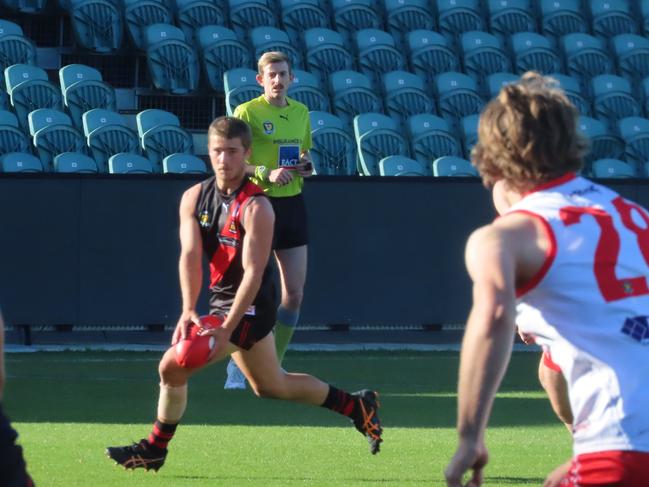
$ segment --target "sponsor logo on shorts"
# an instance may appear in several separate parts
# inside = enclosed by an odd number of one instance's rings
[[[270,121],[264,121],[263,123],[264,133],[268,135],[272,134],[274,131],[274,126],[272,122]]]

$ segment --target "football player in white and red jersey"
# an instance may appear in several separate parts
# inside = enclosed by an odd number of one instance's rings
[[[602,186],[577,175],[588,144],[577,131],[577,111],[553,80],[528,72],[517,82],[503,87],[482,113],[479,126],[479,140],[471,156],[485,184],[493,187],[494,202],[501,206],[501,217],[470,235],[466,250],[466,264],[473,283],[473,302],[462,345],[458,392],[458,447],[445,472],[448,486],[481,485],[488,456],[483,437],[494,398],[511,354],[515,323],[523,333],[533,334],[538,344],[550,352],[566,379],[573,418],[574,457],[549,475],[544,486],[612,486],[639,487],[649,485],[649,284],[649,213],[639,205]]]

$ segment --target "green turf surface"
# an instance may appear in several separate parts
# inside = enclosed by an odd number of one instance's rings
[[[381,453],[370,456],[366,442],[344,418],[324,409],[256,398],[250,391],[224,391],[225,364],[218,364],[195,376],[190,383],[188,411],[172,442],[166,465],[157,473],[122,471],[104,456],[105,446],[126,444],[146,436],[154,419],[158,388],[157,367],[158,353],[77,352],[61,353],[11,354],[7,356],[8,382],[4,407],[21,436],[30,470],[38,486],[298,486],[443,486],[442,471],[454,451],[456,439],[454,431],[458,353],[357,352],[349,353],[289,353],[285,363],[286,369],[311,373],[342,388],[354,391],[367,386],[377,389],[381,395],[384,442]],[[519,486],[540,485],[546,473],[570,456],[570,438],[564,427],[556,421],[536,378],[537,353],[515,353],[493,411],[487,443],[492,458],[486,472],[486,486]]]

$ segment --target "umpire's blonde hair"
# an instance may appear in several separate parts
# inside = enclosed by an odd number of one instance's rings
[[[582,165],[582,159],[588,148],[588,143],[578,130],[578,111],[559,87],[557,81],[534,72],[527,72],[518,81],[503,87],[497,96],[489,102],[481,115],[478,130],[479,139],[471,154],[472,162],[479,171],[485,185],[490,186],[500,179],[505,179],[511,187],[524,192],[539,184],[572,171],[578,171]]]
[[[268,65],[274,63],[282,62],[286,62],[288,66],[290,75],[292,72],[292,64],[287,54],[283,52],[279,51],[270,51],[265,53],[259,58],[258,63],[258,74],[263,75],[264,68]]]

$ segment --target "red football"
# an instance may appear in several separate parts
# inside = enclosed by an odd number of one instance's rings
[[[200,328],[192,323],[189,328],[187,337],[181,340],[175,345],[176,357],[176,361],[181,367],[188,368],[196,368],[205,365],[212,357],[216,343],[215,338],[209,335],[205,336],[201,336],[197,335]],[[223,319],[212,315],[200,316],[201,322],[205,328],[215,328],[221,326]]]

